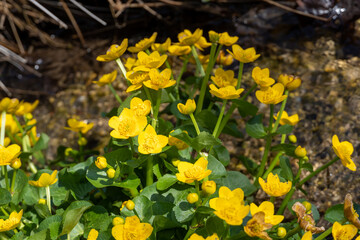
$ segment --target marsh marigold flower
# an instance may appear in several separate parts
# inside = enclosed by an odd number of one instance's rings
[[[138,149],[140,153],[145,154],[152,154],[159,153],[163,150],[161,149],[166,146],[168,142],[168,137],[167,137],[163,135],[157,135],[157,134],[154,128],[150,125],[148,125],[145,130],[140,133],[138,137],[138,141],[139,145]]]
[[[212,171],[207,169],[208,162],[204,157],[200,157],[194,164],[188,162],[182,161],[180,161],[178,165],[178,169],[179,173],[176,174],[177,179],[181,182],[188,183],[193,183],[196,179],[196,181],[200,181],[211,174]]]
[[[16,158],[11,162],[10,166],[14,169],[19,169],[20,168],[22,164],[20,158]]]
[[[292,186],[292,182],[291,181],[285,182],[280,182],[279,176],[276,174],[275,176],[271,171],[267,177],[267,182],[265,182],[260,176],[259,179],[259,183],[262,188],[267,194],[271,196],[278,197],[282,196],[288,193],[290,190]]]
[[[30,113],[32,113],[38,105],[39,104],[39,100],[37,100],[32,103],[26,102],[22,102],[20,103],[18,108],[15,113],[15,115],[20,116]]]
[[[185,105],[181,103],[177,104],[177,109],[178,107],[179,112],[185,115],[188,115],[192,113],[196,110],[196,105],[195,100],[191,99],[189,99],[187,100]]]
[[[132,69],[136,72],[137,71],[149,72],[151,70],[149,69],[157,68],[161,67],[163,65],[167,58],[167,55],[160,55],[158,51],[155,51],[153,52],[149,55],[146,53],[142,51],[137,54],[138,58],[138,66],[134,67],[134,69]]]
[[[298,77],[291,75],[281,74],[278,79],[278,82],[283,84],[287,90],[292,91],[299,87],[301,84],[301,79]]]
[[[200,39],[194,44],[196,48],[197,48],[202,51],[205,50],[203,49],[211,46],[211,43],[207,42],[207,41],[204,37],[200,37]]]
[[[312,232],[310,231],[309,231],[305,232],[306,233],[302,236],[301,240],[312,240]]]
[[[97,240],[99,234],[97,230],[93,229],[91,229],[88,235],[87,240]]]
[[[101,87],[108,84],[112,83],[116,78],[117,74],[117,72],[115,69],[113,72],[106,74],[105,74],[97,81],[91,81]]]
[[[0,145],[0,166],[10,165],[12,161],[13,161],[19,156],[21,152],[19,151],[21,150],[20,146],[16,144],[13,144],[7,147],[4,147]]]
[[[169,46],[168,51],[170,54],[171,55],[176,56],[180,56],[189,54],[191,52],[191,48],[192,47],[188,46],[173,45]]]
[[[255,206],[257,205],[253,203],[250,204],[250,211],[252,216],[259,212],[264,212],[265,214],[265,222],[270,224],[275,225],[279,224],[284,218],[284,216],[282,215],[274,215],[274,205],[273,203],[268,201],[264,201],[259,206]]]
[[[288,124],[289,125],[294,126],[299,122],[299,118],[298,114],[296,114],[289,116],[287,112],[286,111],[282,111],[284,112],[282,113],[281,118],[279,123],[282,125]],[[276,116],[274,114],[274,118],[276,121],[279,115],[279,111]]]
[[[5,232],[14,229],[20,225],[21,219],[23,214],[23,210],[19,210],[21,211],[18,213],[15,211],[13,211],[10,215],[8,219],[4,220],[5,219],[0,219],[0,232]]]
[[[211,195],[216,192],[216,183],[213,181],[204,181],[201,186],[201,190],[203,195],[207,196]]]
[[[270,86],[275,83],[275,81],[274,79],[270,77],[270,73],[268,68],[261,69],[260,67],[255,67],[252,71],[252,77],[257,84],[261,87],[264,88],[266,88]]]
[[[0,102],[0,112],[6,111],[7,113],[12,114],[16,112],[20,105],[18,104],[20,104],[18,99],[14,98],[11,99],[7,97],[4,97]]]
[[[138,66],[138,62],[136,58],[128,57],[127,59],[126,57],[125,63],[124,65],[127,71],[129,71],[133,70],[134,67]]]
[[[336,222],[333,224],[332,231],[332,235],[334,239],[335,240],[351,240],[354,238],[358,231],[358,229],[353,225],[352,224],[342,225],[338,222]]]
[[[173,146],[174,146],[179,150],[183,150],[189,147],[189,145],[183,141],[177,138],[170,135],[169,134],[168,141],[168,145]],[[175,131],[173,129],[170,133],[171,134],[173,132]],[[187,135],[187,131],[182,131],[185,132]]]
[[[219,44],[227,46],[231,46],[232,45],[238,41],[238,37],[236,36],[231,37],[228,33],[229,32],[224,32],[219,34]]]
[[[224,51],[221,50],[216,60],[216,64],[217,63],[220,65],[224,66],[228,66],[232,64],[234,60],[233,56],[231,54],[225,55]]]
[[[178,34],[178,39],[181,45],[185,45],[189,46],[193,45],[198,42],[204,31],[198,28],[193,32],[195,33],[191,33],[191,31],[187,29],[186,29],[182,32]]]
[[[199,199],[199,197],[197,193],[190,193],[186,196],[188,197],[186,198],[189,203],[191,204],[196,203]]]
[[[345,198],[344,205],[344,214],[347,219],[354,225],[359,229],[360,229],[360,224],[359,215],[354,208],[351,194],[347,194]]]
[[[215,233],[212,235],[207,237],[206,239],[199,235],[195,233],[193,233],[188,240],[218,240],[220,239],[216,233]]]
[[[311,213],[307,213],[306,208],[302,203],[298,202],[297,202],[292,206],[292,210],[296,213],[296,215],[298,218],[298,222],[301,228],[306,231],[310,231],[313,233],[320,233],[326,230],[325,229],[324,227],[316,227],[315,225],[316,223]]]
[[[123,224],[115,225],[112,229],[112,236],[117,240],[145,240],[150,237],[151,234],[153,230],[153,227],[148,223],[141,223],[139,218],[135,215],[136,216],[127,217],[125,220],[125,224]]]
[[[148,100],[143,101],[143,100],[137,97],[133,97],[130,102],[130,109],[132,109],[135,113],[135,115],[140,116],[146,116],[150,113],[151,109],[151,102]]]
[[[238,81],[235,77],[234,79],[234,71],[230,70],[228,70],[226,71],[221,68],[217,68],[215,71],[215,76],[211,76],[211,80],[216,84],[216,86],[220,88],[230,86],[236,87]]]
[[[244,90],[243,88],[237,89],[236,90],[234,86],[229,86],[218,88],[213,84],[211,84],[210,87],[210,93],[211,93],[217,97],[223,99],[235,99],[240,97],[240,95]]]
[[[157,90],[170,87],[174,85],[176,82],[176,80],[170,79],[171,77],[171,70],[168,68],[167,68],[160,72],[156,69],[151,69],[149,73],[149,75],[150,79],[148,80],[143,82],[143,84],[147,87],[152,89]]]
[[[159,43],[154,43],[151,45],[151,49],[154,51],[158,51],[160,53],[164,54],[168,49],[171,44],[171,39],[169,38],[167,38],[165,42],[161,44]]]
[[[296,156],[301,158],[305,157],[307,153],[306,149],[302,147],[300,145],[298,146],[297,147],[294,152]]]
[[[144,72],[140,71],[141,72],[129,71],[131,72],[127,72],[126,77],[130,82],[133,85],[131,85],[127,88],[126,92],[131,92],[141,88],[142,86],[144,81],[146,81],[150,79],[149,74],[148,72]]]
[[[88,124],[84,121],[79,121],[73,118],[71,120],[70,118],[67,122],[69,126],[70,127],[64,127],[64,129],[70,130],[76,132],[81,132],[82,134],[86,134],[94,125],[94,123],[90,123]]]
[[[157,36],[157,32],[154,32],[150,38],[145,38],[141,40],[132,47],[129,47],[128,50],[129,51],[133,53],[140,52],[140,51],[144,51],[150,47],[155,41]]]
[[[219,197],[210,199],[209,203],[210,207],[215,210],[214,214],[225,221],[227,224],[236,226],[242,224],[244,218],[248,215],[249,211],[249,206],[244,204],[244,194],[242,190],[238,188],[232,191],[228,187],[222,186],[219,190]]]
[[[98,61],[107,62],[115,60],[124,54],[128,46],[128,40],[129,39],[125,38],[120,45],[120,46],[116,44],[111,45],[106,54],[104,55],[100,55],[95,59]]]
[[[265,213],[263,212],[257,212],[247,223],[247,224],[244,228],[245,233],[251,237],[257,237],[261,239],[270,240],[272,240],[272,238],[270,238],[265,230],[267,230],[271,228],[273,226],[270,224],[265,222]]]
[[[227,51],[237,60],[243,63],[249,63],[255,61],[259,56],[260,58],[260,54],[256,54],[255,48],[249,48],[245,49],[245,50],[238,45],[237,44],[233,44],[235,45],[232,45],[232,52],[228,50]]]
[[[42,173],[38,180],[36,181],[29,181],[29,184],[33,186],[40,187],[47,187],[56,183],[58,179],[56,177],[57,173],[57,169],[56,171],[55,169],[51,175],[47,173]]]
[[[356,171],[356,166],[354,163],[351,158],[351,154],[353,153],[354,149],[352,144],[351,143],[347,141],[339,142],[337,135],[334,135],[332,138],[332,147],[335,153],[340,159],[343,165],[348,168],[352,171]]]
[[[261,103],[268,104],[276,104],[282,102],[288,96],[284,95],[283,94],[284,90],[284,86],[280,83],[277,83],[271,87],[269,87],[265,89],[259,90],[255,92],[256,97]]]

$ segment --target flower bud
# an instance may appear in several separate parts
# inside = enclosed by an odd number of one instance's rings
[[[213,181],[204,181],[202,184],[201,189],[202,187],[202,193],[206,196],[208,196],[212,194],[216,191],[216,183]]]
[[[123,223],[125,222],[123,218],[119,217],[115,217],[112,221],[113,226],[125,224]]]
[[[95,164],[99,169],[103,169],[107,167],[107,161],[105,157],[101,156],[97,157],[97,158],[95,162]]]
[[[81,146],[85,146],[87,143],[87,139],[83,137],[81,137],[78,141],[78,145]]]
[[[115,174],[115,170],[113,168],[109,168],[106,173],[107,173],[108,178],[114,178]]]
[[[29,120],[33,119],[33,115],[31,113],[27,113],[23,116],[28,120]]]
[[[127,200],[129,201],[126,201],[125,207],[129,210],[131,211],[132,210],[135,208],[135,203],[131,200]]]
[[[42,199],[39,199],[38,203],[44,205],[46,204],[46,200],[41,198]]]
[[[302,204],[306,209],[306,211],[308,214],[310,210],[310,214],[311,212],[312,207],[311,203],[310,203],[307,201],[303,201]]]
[[[219,41],[220,37],[219,33],[218,33],[214,31],[210,30],[208,33],[209,35],[209,39],[211,43],[217,43]]]
[[[192,204],[198,201],[199,199],[199,197],[197,193],[189,193],[187,196],[187,201],[191,204]]]
[[[297,142],[297,139],[295,135],[289,135],[288,138],[290,142],[295,143]]]
[[[287,90],[292,91],[299,87],[301,84],[301,79],[299,77],[291,75],[283,74],[281,74],[278,79],[278,82],[283,84]]]
[[[302,159],[306,162],[310,161],[308,160],[310,159],[306,156]]]
[[[295,150],[295,155],[301,158],[305,157],[307,153],[306,149],[301,147],[300,144]]]
[[[196,110],[196,105],[195,100],[191,99],[189,99],[187,100],[185,105],[181,103],[178,104],[177,107],[180,113],[185,114],[183,115],[188,115],[192,113]]]
[[[22,164],[20,159],[18,158],[17,158],[13,160],[10,165],[13,169],[19,169],[20,168]]]
[[[176,168],[180,162],[180,160],[179,159],[173,158],[172,161],[172,163]]]
[[[278,237],[283,238],[286,236],[287,232],[285,228],[283,227],[279,227],[277,231],[277,233]]]
[[[66,148],[64,152],[65,156],[69,156],[70,154],[73,150],[73,149],[69,147],[67,148]]]

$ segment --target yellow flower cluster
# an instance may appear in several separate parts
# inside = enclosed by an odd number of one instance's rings
[[[136,216],[127,217],[124,224],[120,224],[116,225],[112,228],[112,236],[117,240],[146,240],[151,234],[153,230],[153,227],[148,223],[141,223],[139,218],[135,215]]]

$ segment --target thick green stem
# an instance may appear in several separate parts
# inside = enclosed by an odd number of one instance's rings
[[[224,98],[223,103],[220,114],[217,121],[215,128],[213,132],[213,136],[215,137],[219,135],[220,133],[218,134],[219,129],[222,119],[223,116],[225,111],[227,100],[225,99]]]
[[[14,169],[13,172],[12,180],[11,185],[11,187],[10,192],[12,196],[14,193],[15,184],[16,180],[16,175],[18,170],[16,169]]]
[[[204,77],[205,76],[205,72],[198,56],[197,51],[194,45],[192,45],[191,48],[192,54],[195,60],[197,67],[197,68],[200,72],[200,77]]]
[[[268,174],[273,170],[275,166],[277,166],[280,156],[285,152],[279,152],[275,157],[272,162],[271,162],[269,167],[263,175],[262,177],[263,179],[267,178]]]
[[[135,154],[135,150],[133,141],[132,137],[129,137],[128,139],[129,141],[132,153],[132,156],[136,155]]]
[[[244,63],[242,62],[241,61],[239,65],[238,80],[236,89],[239,89],[241,85],[243,70]]]
[[[289,231],[284,238],[285,239],[287,239],[299,232],[301,229],[300,225],[297,226],[297,227]]]
[[[111,83],[108,84],[110,90],[111,90],[112,93],[115,97],[117,101],[121,104],[122,104],[122,101],[118,94],[116,92]]]
[[[316,238],[314,239],[316,240],[320,240],[324,239],[329,235],[332,233],[332,227],[331,227],[328,229]]]
[[[338,160],[339,160],[339,157],[335,157],[333,160],[325,164],[321,167],[319,168],[315,171],[310,174],[297,184],[297,188],[299,188],[306,182],[314,176],[321,172],[322,171],[327,168]]]
[[[295,187],[292,187],[290,191],[288,192],[281,205],[277,212],[277,215],[282,215],[287,205],[287,204],[291,198],[294,193],[296,189]]]
[[[51,212],[51,197],[50,190],[50,186],[46,186],[46,190],[47,204],[50,214]]]
[[[198,136],[200,133],[200,131],[198,125],[194,116],[193,113],[189,113],[191,114],[189,115],[192,121],[194,126]]]
[[[151,154],[147,160],[146,173],[146,186],[149,186],[153,184],[153,156],[152,158]]]
[[[132,198],[133,198],[139,195],[139,193],[137,189],[135,188],[128,188],[127,190],[129,191]]]
[[[179,100],[180,100],[179,87],[181,79],[183,74],[187,68],[187,65],[190,58],[190,54],[188,54],[185,58],[183,62],[183,64],[180,72],[176,80],[176,84],[175,88],[176,94],[176,99]]]
[[[300,177],[302,170],[303,160],[301,159],[299,159],[299,168],[296,176],[294,182],[296,183],[300,178]]]
[[[285,108],[287,100],[287,98],[285,98],[283,101],[279,111],[279,113],[277,117],[277,119],[271,132],[273,133],[276,132],[277,129],[281,119],[282,114]],[[287,96],[288,96],[289,92],[287,89],[285,92],[286,97]],[[273,117],[272,115],[271,117]]]
[[[153,116],[152,122],[152,126],[153,126],[155,130],[156,128],[157,122],[159,110],[161,102],[162,89],[159,89],[157,92],[156,104],[155,104]]]
[[[9,213],[1,206],[0,205],[0,209],[4,214],[5,216],[9,216]]]
[[[118,58],[117,57],[116,62],[118,65],[125,79],[126,79],[126,75],[127,73],[125,68],[120,58]]]

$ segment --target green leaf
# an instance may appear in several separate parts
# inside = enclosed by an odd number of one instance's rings
[[[85,201],[75,201],[70,204],[70,205],[65,211],[63,215],[62,223],[63,225],[62,231],[60,235],[62,235],[70,233],[72,229],[76,226],[84,212],[92,206],[91,202]]]
[[[286,124],[287,125],[283,125],[278,128],[276,132],[278,134],[288,134],[292,132],[293,128],[293,126]]]
[[[204,214],[208,215],[212,214],[215,210],[209,207],[204,206],[200,206],[196,208],[196,213]]]
[[[11,197],[12,198],[10,193],[7,189],[1,188],[0,189],[0,206],[3,205],[7,204],[11,201]]]
[[[236,104],[239,112],[242,117],[251,116],[255,116],[258,110],[258,108],[254,105],[244,100],[240,99],[233,99],[232,102]]]
[[[196,120],[199,126],[200,126],[207,129],[212,131],[215,127],[216,123],[216,119],[218,118],[212,111],[205,109],[206,110],[202,110],[199,114],[196,115]]]
[[[16,174],[14,191],[11,202],[15,204],[16,205],[20,202],[25,198],[23,189],[28,185],[28,178],[23,170],[19,169],[18,169]],[[9,179],[12,179],[12,175],[13,177],[14,170],[10,170],[8,176],[9,174]]]
[[[189,118],[189,117],[180,113],[177,107],[177,104],[182,102],[179,100],[176,101],[170,104],[170,111],[172,114],[173,115],[178,119],[184,120],[188,120]]]
[[[219,218],[216,216],[212,216],[206,221],[205,226],[206,230],[208,234],[208,236],[210,236],[215,233],[217,233],[219,237],[220,236],[223,235],[226,230],[226,228],[223,220]]]
[[[158,121],[159,125],[158,129],[157,134],[160,134],[168,136],[169,132],[173,130],[174,128],[173,123],[172,125],[171,121],[167,121],[161,118],[159,118]]]
[[[156,188],[161,191],[168,189],[171,186],[177,182],[177,179],[175,175],[167,174],[166,174],[159,179],[158,180],[156,184]]]
[[[199,152],[205,148],[209,148],[215,145],[221,144],[221,142],[208,132],[200,132],[200,134],[194,139],[192,144],[191,145],[193,148]]]
[[[244,136],[242,132],[240,130],[239,132],[239,127],[236,121],[232,119],[230,119],[226,124],[223,130],[222,129],[222,133],[227,134],[234,137],[239,138],[243,138]]]
[[[335,221],[339,222],[346,221],[346,219],[344,215],[344,204],[338,204],[333,206],[332,206],[329,208],[327,210],[325,214],[325,220],[330,221],[328,222],[334,223]]]
[[[62,218],[60,215],[54,215],[46,218],[41,222],[39,226],[38,231],[40,231],[48,229],[50,230],[50,238],[53,240],[57,239],[59,235]]]
[[[49,236],[49,234],[48,229],[45,229],[32,235],[27,239],[29,240],[47,240]]]
[[[210,153],[215,157],[226,167],[230,162],[230,155],[227,149],[227,148],[222,145],[215,145],[212,149]]]
[[[50,214],[52,213],[50,213],[48,208],[46,204],[35,204],[34,207],[36,211],[41,218],[46,218],[52,215]]]
[[[233,171],[227,171],[227,176],[223,178],[217,179],[214,181],[220,186],[225,186],[232,190],[237,189],[235,188],[240,188],[244,191],[244,195],[247,196],[251,195],[251,194],[257,190],[257,188],[249,181],[248,177],[243,174],[239,172]]]
[[[48,148],[48,143],[50,139],[48,135],[44,133],[42,133],[41,132],[40,137],[37,141],[32,150],[34,152],[46,149]]]
[[[139,195],[140,196],[135,197],[133,200],[135,204],[135,210],[138,216],[142,222],[148,222],[149,220],[153,215],[152,207],[153,203],[147,197]]]
[[[190,203],[186,201],[182,201],[176,205],[173,209],[176,220],[180,223],[182,223],[186,222],[190,220],[194,217],[195,213],[194,204],[190,204]]]
[[[241,155],[238,157],[239,159],[250,173],[253,175],[255,175],[257,171],[257,169],[259,166],[255,161],[242,155]]]
[[[223,164],[217,159],[212,155],[210,153],[208,156],[208,169],[212,171],[210,175],[209,174],[209,179],[213,180],[216,179],[220,178],[224,176],[226,176],[226,170]]]
[[[107,211],[103,206],[97,205],[93,206],[86,211],[83,215],[83,220],[82,220],[85,225],[85,233],[88,229],[89,232],[93,228],[98,230],[99,231],[106,231],[111,223],[112,223],[112,217],[110,217]]]
[[[311,172],[313,172],[313,167],[311,163],[307,162],[305,163],[303,163],[302,168],[307,170]]]
[[[261,115],[257,115],[251,119],[246,123],[246,125],[245,129],[249,136],[256,138],[263,138],[267,135],[263,124],[262,121],[263,116],[260,114]]]
[[[295,146],[291,144],[279,144],[274,146],[271,148],[271,152],[272,151],[278,152],[281,151],[285,152],[286,155],[296,158],[299,158],[295,155],[294,151],[295,153],[296,146]]]
[[[281,172],[283,177],[287,180],[293,181],[293,174],[290,163],[289,158],[285,156],[280,156],[280,166],[282,171]]]

